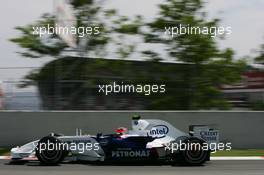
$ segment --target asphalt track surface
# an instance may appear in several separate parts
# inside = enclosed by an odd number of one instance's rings
[[[135,166],[101,165],[79,164],[62,164],[58,166],[42,166],[37,162],[29,162],[25,164],[17,165],[10,165],[7,160],[0,160],[0,175],[54,175],[90,175],[88,174],[95,175],[130,175],[134,174],[139,175],[157,175],[155,174],[164,175],[227,175],[264,175],[264,161],[259,160],[241,161],[231,161],[233,160],[225,161],[211,161],[203,166],[194,167],[180,166],[161,165],[151,166]]]

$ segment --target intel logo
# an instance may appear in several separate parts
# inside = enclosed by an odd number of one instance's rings
[[[152,127],[148,134],[150,136],[158,138],[165,137],[168,132],[169,132],[169,128],[167,126],[163,125],[157,125],[153,127]]]

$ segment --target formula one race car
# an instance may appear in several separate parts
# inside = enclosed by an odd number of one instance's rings
[[[114,163],[119,162],[138,162],[143,161],[167,163],[182,163],[190,165],[199,165],[203,164],[210,159],[210,149],[201,149],[204,144],[208,143],[207,139],[200,137],[198,133],[193,132],[188,134],[181,131],[164,121],[156,119],[140,119],[140,116],[134,116],[132,120],[132,130],[128,130],[123,127],[117,129],[115,134],[104,135],[100,133],[94,136],[88,135],[77,134],[74,136],[64,136],[56,134],[51,134],[40,139],[29,143],[22,146],[11,149],[11,157],[12,161],[16,161],[23,160],[34,157],[42,163],[49,165],[59,164],[60,162],[71,161],[106,162]],[[196,130],[200,133],[211,132],[213,131],[208,129]]]

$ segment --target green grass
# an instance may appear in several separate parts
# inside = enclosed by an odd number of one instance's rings
[[[5,154],[11,151],[10,150],[9,148],[8,148],[0,148],[0,156]]]
[[[235,150],[225,151],[218,151],[215,153],[211,153],[211,156],[215,157],[224,156],[264,156],[264,148],[263,150],[255,149],[241,150],[243,149],[233,149]]]

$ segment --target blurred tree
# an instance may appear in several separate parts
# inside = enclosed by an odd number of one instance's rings
[[[208,109],[212,108],[227,109],[229,105],[224,98],[220,90],[220,86],[224,84],[230,84],[238,80],[245,64],[242,60],[234,61],[233,58],[234,52],[230,49],[220,50],[217,45],[216,39],[208,35],[199,34],[189,35],[178,35],[173,38],[164,37],[165,27],[173,26],[186,25],[201,27],[216,27],[219,23],[219,19],[207,20],[206,14],[203,10],[204,4],[202,0],[168,0],[163,4],[159,5],[160,13],[152,22],[145,22],[141,16],[137,16],[132,20],[124,16],[118,16],[115,10],[103,10],[101,2],[90,0],[71,0],[77,20],[77,26],[87,26],[93,22],[100,26],[102,31],[100,35],[92,36],[88,36],[77,41],[80,49],[73,51],[88,57],[107,57],[106,45],[115,43],[116,51],[120,58],[127,58],[133,53],[141,53],[151,61],[155,63],[162,60],[179,61],[191,66],[186,66],[177,68],[177,73],[180,69],[180,76],[173,79],[180,79],[180,81],[169,78],[173,73],[173,68],[166,70],[160,64],[152,64],[156,66],[150,68],[157,72],[161,71],[164,76],[160,77],[159,82],[167,83],[167,91],[165,95],[144,97],[149,99],[151,103],[147,109]],[[28,25],[24,27],[18,27],[17,30],[21,31],[22,35],[11,40],[27,50],[21,53],[23,56],[37,58],[44,56],[50,56],[61,59],[66,51],[71,49],[56,35],[50,35],[44,38],[34,35],[32,30],[33,26],[55,25],[54,16],[50,14],[45,14],[40,20],[33,24]],[[136,47],[136,45],[131,38],[137,36],[144,38],[144,44],[161,44],[165,46],[164,52],[169,56],[164,60],[165,56],[153,49],[140,51]],[[139,77],[144,77],[144,83],[152,82],[158,77],[148,74],[147,70]],[[119,70],[117,75],[123,74],[126,77],[130,77],[132,71],[127,71],[122,64],[115,70]],[[79,76],[70,74],[66,71],[65,75],[60,75],[60,78],[68,79]],[[29,74],[26,78],[35,80],[41,73]],[[138,82],[134,80],[135,83],[142,83],[142,79]],[[56,74],[53,69],[50,74]],[[132,64],[129,69],[134,69]],[[49,70],[46,66],[44,70]],[[100,12],[104,11],[104,15]]]
[[[264,64],[264,44],[262,44],[258,52],[259,52],[258,56],[255,58],[255,62],[257,63]]]
[[[88,27],[92,25],[92,24],[100,27],[100,35],[85,35],[82,37],[77,37],[77,42],[78,48],[73,49],[66,45],[60,37],[56,34],[47,34],[42,37],[33,33],[33,27],[44,27],[49,28],[47,26],[54,27],[56,23],[54,14],[44,14],[41,19],[34,23],[21,27],[17,27],[16,29],[23,33],[22,35],[16,38],[11,39],[12,42],[17,43],[21,47],[27,50],[24,52],[20,52],[21,55],[25,57],[38,58],[45,56],[49,56],[57,58],[61,57],[65,51],[70,51],[79,54],[84,55],[91,54],[99,56],[103,56],[105,54],[104,49],[109,40],[108,32],[105,27],[106,25],[100,17],[100,12],[103,10],[100,6],[102,2],[96,2],[93,0],[70,0],[71,3],[74,9],[74,15],[76,16],[77,22],[76,28],[81,27]]]
[[[220,19],[207,20],[206,12],[203,11],[204,3],[202,0],[167,0],[166,3],[159,5],[160,11],[159,15],[153,22],[146,24],[149,28],[148,32],[144,34],[146,43],[163,43],[169,56],[166,60],[180,61],[186,63],[192,64],[194,66],[190,66],[188,77],[187,79],[189,86],[185,87],[190,91],[185,95],[189,102],[188,109],[199,109],[222,108],[227,108],[229,105],[223,97],[219,89],[220,85],[234,83],[240,79],[240,74],[244,67],[245,63],[241,60],[235,61],[233,58],[234,52],[230,49],[220,50],[217,45],[217,37],[212,37],[211,35],[199,34],[190,34],[176,35],[172,38],[164,35],[166,28],[170,27],[191,26],[203,28],[218,27]],[[155,51],[144,51],[144,55],[148,54],[153,58],[160,58],[159,53],[155,53]],[[222,39],[222,36],[218,37],[218,38]]]

